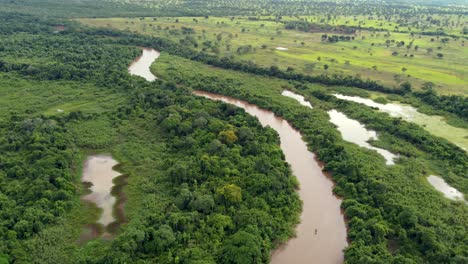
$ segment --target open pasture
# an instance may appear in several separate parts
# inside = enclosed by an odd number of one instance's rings
[[[431,36],[425,35],[381,31],[359,30],[349,36],[350,40],[331,42],[323,38],[323,35],[331,36],[340,34],[332,32],[308,32],[286,29],[283,22],[264,17],[259,20],[246,17],[183,17],[177,18],[159,17],[157,18],[130,18],[82,19],[78,21],[89,25],[122,29],[167,38],[193,48],[222,56],[231,56],[239,60],[248,61],[267,67],[274,65],[282,69],[287,69],[311,75],[330,74],[358,75],[378,81],[390,87],[397,86],[406,81],[412,82],[414,89],[419,89],[426,82],[433,82],[439,94],[467,94],[468,80],[466,76],[468,68],[465,62],[468,58],[464,37]],[[324,18],[284,17],[281,20],[288,21],[301,19],[321,23]],[[377,20],[368,20],[361,27],[381,26]],[[338,17],[332,23],[346,25],[346,18]],[[462,18],[454,17],[454,25],[465,24]],[[390,22],[383,28],[396,26]],[[357,24],[365,18],[357,18]]]

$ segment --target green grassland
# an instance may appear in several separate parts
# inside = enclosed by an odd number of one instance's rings
[[[0,76],[0,103],[2,106],[0,113],[0,117],[6,116],[13,112],[21,114],[32,113],[38,115],[42,114],[47,116],[61,114],[67,114],[74,111],[81,111],[84,113],[100,113],[107,110],[116,109],[123,100],[122,96],[114,93],[110,93],[103,88],[100,88],[88,83],[69,81],[44,81],[30,80],[14,74],[9,74],[1,73]]]
[[[464,38],[450,39],[444,44],[441,37],[404,33],[373,32],[366,30],[357,31],[354,40],[331,43],[321,40],[322,35],[326,33],[332,36],[332,32],[305,32],[293,30],[286,30],[281,22],[265,20],[251,20],[242,17],[230,18],[211,17],[207,19],[190,17],[172,18],[135,18],[81,19],[80,22],[95,26],[130,30],[145,34],[168,38],[174,41],[184,43],[189,47],[224,56],[231,56],[238,60],[249,61],[267,67],[275,65],[283,69],[290,67],[297,72],[314,75],[326,73],[331,74],[358,75],[378,81],[385,85],[392,87],[409,80],[417,90],[425,82],[435,82],[437,91],[441,94],[468,94],[467,86],[468,82],[466,75],[468,68],[465,62],[468,58],[468,52],[464,45]],[[181,28],[190,28],[194,30],[191,34]],[[336,19],[336,24],[345,23],[342,19]],[[287,48],[289,50],[278,50],[277,47]],[[443,58],[438,58],[437,53],[443,54]],[[396,45],[403,40],[404,45]],[[282,18],[286,21],[293,18]]]
[[[356,15],[352,16],[344,15],[320,15],[320,14],[312,16],[283,16],[282,21],[293,21],[299,19],[320,24],[354,26],[364,28],[371,28],[388,31],[404,31],[417,33],[426,32],[442,32],[449,35],[462,36],[464,32],[466,20],[465,16],[450,14],[427,14],[422,13],[412,16],[388,15]],[[263,19],[275,19],[272,17],[260,17]]]

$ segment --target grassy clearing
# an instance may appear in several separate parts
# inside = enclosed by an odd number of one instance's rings
[[[133,18],[80,19],[79,21],[88,25],[130,30],[145,34],[165,37],[177,42],[189,39],[187,46],[222,56],[232,56],[239,60],[251,61],[263,66],[276,65],[283,69],[290,67],[299,72],[313,75],[322,73],[335,74],[360,75],[366,78],[377,80],[388,86],[397,86],[408,79],[417,90],[425,82],[430,81],[436,84],[438,92],[442,94],[468,94],[467,64],[468,50],[464,47],[463,38],[450,40],[446,43],[442,42],[443,37],[416,35],[412,36],[408,33],[390,33],[390,36],[385,36],[385,32],[358,31],[354,36],[356,40],[331,43],[321,41],[322,32],[311,33],[285,29],[284,24],[273,21],[255,21],[239,17],[234,19],[216,17],[204,18],[183,17],[179,18]],[[192,28],[195,33],[185,34],[183,28]],[[344,23],[344,19],[336,19],[336,24]],[[402,41],[406,44],[397,47],[397,43]],[[283,47],[289,49],[281,51],[276,47]],[[443,58],[437,58],[438,53],[443,54]],[[295,18],[283,18],[283,20],[292,20]],[[386,40],[393,41],[387,46]]]
[[[11,112],[26,113],[43,114],[47,116],[76,111],[81,111],[85,113],[100,113],[110,109],[114,109],[125,100],[122,95],[111,93],[104,88],[100,88],[88,83],[68,81],[43,81],[31,80],[12,74],[1,73],[0,76],[0,103],[2,106],[0,113],[0,117],[7,115]]]

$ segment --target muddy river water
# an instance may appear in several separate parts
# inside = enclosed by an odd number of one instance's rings
[[[358,145],[367,149],[374,150],[385,158],[387,165],[394,165],[394,160],[398,156],[386,150],[369,145],[368,141],[373,139],[376,140],[378,139],[377,133],[375,131],[366,129],[364,125],[355,120],[351,119],[341,112],[334,110],[327,111],[330,117],[330,121],[337,126],[337,128],[340,132],[344,140]],[[302,105],[313,109],[312,105],[301,95],[285,89],[282,93],[283,96],[289,97],[295,100]]]
[[[321,167],[315,158],[314,154],[309,151],[299,132],[292,127],[288,122],[276,116],[271,112],[260,108],[247,102],[224,96],[202,91],[194,91],[195,95],[202,96],[209,99],[222,101],[243,108],[248,113],[258,118],[262,126],[269,126],[277,131],[281,140],[281,148],[287,161],[291,166],[293,173],[297,178],[300,184],[299,194],[303,204],[303,210],[301,216],[301,221],[296,230],[297,235],[272,253],[271,263],[280,264],[288,263],[295,264],[308,264],[312,263],[335,264],[341,263],[345,260],[343,250],[347,245],[347,237],[345,220],[340,207],[341,200],[332,193],[334,184],[330,177],[323,173]],[[129,69],[130,73],[140,76],[151,82],[157,77],[152,74],[148,74],[150,65],[159,55],[158,51],[152,52],[144,48],[142,55],[133,62]],[[311,107],[310,103],[304,101],[304,105]],[[295,96],[293,93],[288,96]]]
[[[151,64],[160,56],[160,52],[150,48],[142,48],[142,54],[133,61],[129,67],[128,70],[130,74],[142,77],[146,79],[148,81],[153,81],[157,79],[157,77],[151,73],[150,68]]]
[[[289,97],[296,100],[297,101],[302,105],[307,107],[313,109],[311,103],[305,100],[304,96],[300,95],[288,90],[284,90],[282,93],[283,96]]]
[[[276,116],[271,112],[260,108],[247,102],[220,95],[202,91],[194,91],[194,94],[214,100],[217,100],[243,108],[248,113],[258,118],[262,126],[269,126],[278,132],[281,140],[281,148],[287,161],[291,166],[294,175],[298,178],[300,185],[299,195],[303,203],[303,210],[301,216],[301,222],[296,229],[297,237],[291,239],[272,254],[271,263],[342,263],[343,259],[343,249],[347,246],[346,235],[346,228],[343,215],[340,208],[341,200],[332,194],[332,190],[334,185],[331,179],[323,173],[320,166],[316,160],[314,154],[309,151],[299,132],[292,127],[288,122]]]
[[[387,165],[394,165],[394,159],[398,156],[386,150],[369,145],[368,141],[373,139],[376,140],[378,139],[377,133],[375,131],[366,129],[364,125],[355,120],[349,118],[344,114],[338,111],[334,110],[330,110],[328,113],[330,117],[330,121],[337,126],[337,128],[340,132],[344,140],[358,145],[367,149],[374,150],[385,158]]]

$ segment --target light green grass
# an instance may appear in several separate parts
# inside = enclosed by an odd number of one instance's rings
[[[251,61],[266,67],[276,65],[283,69],[291,66],[298,72],[314,75],[324,73],[354,75],[358,74],[365,78],[370,78],[388,86],[398,86],[401,82],[409,80],[417,90],[425,82],[430,81],[436,84],[436,88],[440,94],[457,94],[468,95],[468,64],[468,50],[462,46],[462,38],[457,40],[451,39],[445,45],[435,36],[412,36],[407,33],[390,33],[390,37],[385,37],[385,32],[374,32],[367,31],[357,32],[354,41],[346,42],[340,42],[332,44],[320,41],[322,33],[310,33],[284,29],[284,24],[272,21],[254,21],[238,17],[233,20],[226,18],[211,17],[207,19],[202,18],[182,17],[176,23],[176,18],[155,18],[135,19],[117,18],[95,19],[81,19],[80,22],[95,26],[130,30],[145,34],[168,38],[176,42],[186,37],[180,32],[182,27],[193,28],[196,34],[190,35],[195,38],[198,44],[197,49],[202,50],[204,41],[211,41],[218,49],[218,55],[225,56],[232,56],[238,60]],[[242,54],[237,53],[237,47],[251,44],[254,50],[248,53]],[[393,42],[389,48],[386,47],[386,40],[404,41],[406,45],[398,48]],[[405,46],[412,40],[414,45],[408,51]],[[286,47],[288,51],[278,51],[275,47]],[[436,57],[437,52],[445,56],[441,59]],[[394,51],[398,52],[398,56],[391,56]],[[329,70],[324,70],[325,63],[329,66]],[[213,49],[209,48],[205,51],[213,53]],[[337,23],[344,22],[338,18]],[[222,38],[217,40],[217,34]],[[408,70],[402,72],[403,67]],[[413,49],[418,45],[418,50]],[[432,48],[432,52],[427,51]]]
[[[111,93],[105,88],[100,88],[88,83],[68,81],[39,81],[26,79],[14,74],[8,74],[2,73],[0,76],[0,103],[2,106],[0,112],[0,116],[5,116],[11,112],[24,113],[29,113],[49,115],[53,115],[75,111],[81,111],[85,113],[98,113],[117,108],[125,99],[117,93]]]

